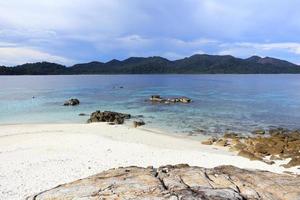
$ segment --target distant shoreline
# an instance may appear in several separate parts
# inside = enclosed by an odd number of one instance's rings
[[[287,61],[269,57],[252,56],[245,59],[237,58],[230,55],[217,55],[197,54],[192,56],[172,61],[162,57],[157,56],[149,57],[131,57],[122,61],[114,59],[108,62],[103,62],[95,61],[87,63],[76,64],[68,67],[60,64],[47,62],[28,63],[12,67],[0,66],[0,75],[66,75],[89,74],[300,74],[300,66],[296,64]]]

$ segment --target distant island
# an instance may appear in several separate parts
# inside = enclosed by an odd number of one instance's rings
[[[190,57],[185,58],[173,61],[171,61],[165,58],[156,56],[152,57],[131,57],[122,61],[115,59],[105,63],[96,61],[87,63],[77,64],[68,67],[60,64],[45,62],[29,63],[12,67],[0,66],[0,75],[65,75],[88,74],[261,74],[300,73],[300,66],[287,61],[269,57],[263,57],[255,56],[245,59],[238,58],[228,55],[221,56],[217,55],[196,54]]]

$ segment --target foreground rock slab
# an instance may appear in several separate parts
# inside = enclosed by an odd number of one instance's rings
[[[168,199],[172,200],[181,199],[191,200],[195,199],[210,200],[292,200],[300,200],[300,176],[277,174],[265,171],[253,171],[241,169],[231,166],[222,166],[211,169],[196,167],[192,167],[183,164],[173,166],[164,166],[157,169],[150,167],[146,168],[136,167],[131,167],[112,169],[87,178],[78,180],[74,182],[57,186],[57,187],[27,198],[27,200],[53,200],[88,199],[92,200],[101,199]]]

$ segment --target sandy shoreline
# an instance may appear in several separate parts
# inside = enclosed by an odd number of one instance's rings
[[[0,199],[23,199],[27,196],[54,187],[54,186],[88,176],[115,167],[136,165],[139,166],[153,166],[157,167],[161,165],[171,164],[186,163],[192,165],[204,167],[214,167],[220,165],[232,165],[243,168],[254,169],[258,169],[281,173],[285,171],[300,173],[300,169],[294,168],[286,169],[279,166],[281,163],[270,165],[257,161],[253,161],[237,156],[233,153],[225,151],[221,148],[217,148],[212,146],[206,146],[197,141],[179,137],[174,137],[149,131],[142,129],[137,129],[126,126],[111,126],[101,123],[93,124],[35,124],[13,125],[2,125],[0,135]]]

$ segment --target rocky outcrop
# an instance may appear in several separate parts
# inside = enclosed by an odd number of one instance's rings
[[[81,102],[77,99],[71,99],[69,100],[68,100],[64,102],[64,106],[73,106],[81,104],[79,103]]]
[[[149,100],[154,103],[163,103],[167,104],[174,103],[189,103],[193,101],[191,99],[186,97],[170,98],[163,98],[159,95],[152,95]]]
[[[123,124],[125,119],[130,119],[131,117],[131,115],[129,114],[125,114],[116,112],[108,111],[100,112],[102,111],[95,111],[97,112],[93,112],[87,122],[89,123],[96,122],[108,122],[114,124]]]
[[[211,145],[225,146],[229,147],[229,150],[238,152],[238,155],[248,158],[251,160],[258,160],[263,161],[269,164],[273,164],[275,160],[290,158],[289,162],[283,166],[287,168],[296,166],[300,166],[300,130],[292,131],[280,128],[275,129],[270,129],[267,135],[266,130],[257,130],[253,132],[254,136],[248,137],[239,136],[235,133],[227,133],[221,138],[211,138],[202,142],[202,144]]]
[[[300,196],[300,176],[277,174],[265,171],[253,171],[241,169],[231,166],[222,166],[211,169],[190,166],[181,164],[174,166],[164,166],[157,169],[150,167],[146,168],[136,167],[131,167],[112,169],[84,179],[81,179],[71,183],[60,185],[55,188],[48,190],[27,198],[27,200],[53,200],[80,199],[84,200],[109,199],[134,199],[139,200],[143,199],[168,200],[194,200],[198,199],[205,200],[299,200]]]

